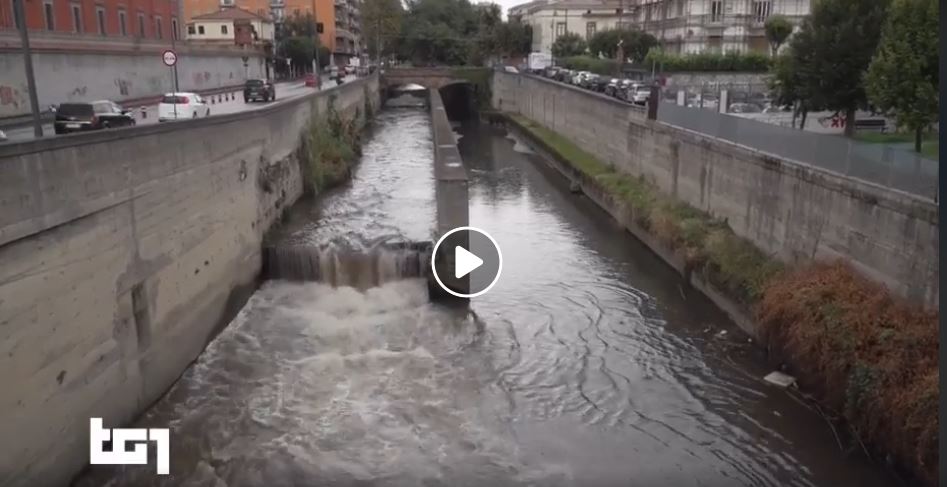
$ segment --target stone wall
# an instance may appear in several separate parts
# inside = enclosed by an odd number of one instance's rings
[[[33,59],[39,105],[44,110],[50,105],[73,101],[90,101],[104,99],[122,101],[156,96],[173,90],[172,70],[162,63],[160,52],[128,52],[124,53],[39,51],[34,53]],[[240,53],[189,52],[182,48],[178,64],[178,81],[180,91],[200,91],[243,84],[247,77],[263,77],[265,72],[264,60],[259,54],[250,52],[246,69]],[[28,115],[31,110],[27,83],[22,55],[15,51],[0,51],[0,118]]]
[[[660,122],[646,120],[644,111],[598,94],[535,77],[496,72],[493,79],[493,104],[498,110],[519,113],[559,133],[606,162],[627,173],[646,178],[663,191],[728,222],[732,229],[764,250],[790,263],[815,258],[845,258],[867,276],[886,285],[895,293],[935,309],[938,304],[938,209],[933,201],[833,173]]]
[[[255,288],[261,265],[261,242],[264,232],[302,192],[301,170],[295,154],[301,135],[314,113],[324,113],[330,101],[343,113],[364,112],[366,95],[378,108],[378,79],[372,77],[254,111],[181,122],[136,127],[0,146],[0,384],[0,486],[64,485],[89,459],[89,417],[103,417],[108,428],[128,424],[171,386],[219,329],[225,326]]]

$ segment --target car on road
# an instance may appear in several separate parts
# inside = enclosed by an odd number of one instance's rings
[[[257,100],[268,102],[276,99],[275,85],[273,85],[270,81],[263,79],[248,79],[245,84],[243,92],[243,98],[245,103]]]
[[[210,116],[210,108],[204,99],[199,94],[188,92],[180,92],[176,93],[168,93],[163,96],[158,107],[158,122],[182,119],[191,119]]]
[[[603,92],[605,95],[614,97],[621,81],[620,79],[616,78],[611,78],[603,90]]]
[[[106,129],[115,127],[132,126],[136,124],[134,117],[130,112],[111,100],[100,100],[91,102],[79,103],[64,103],[52,108],[55,113],[53,126],[55,134],[63,134],[75,132]]]

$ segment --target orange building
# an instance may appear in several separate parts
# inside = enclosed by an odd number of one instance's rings
[[[316,9],[316,21],[324,27],[319,35],[322,45],[327,47],[334,52],[336,40],[335,23],[335,9],[334,0],[183,0],[183,13],[186,23],[191,21],[195,16],[213,13],[218,11],[223,7],[238,7],[264,17],[272,19],[276,22],[296,14],[304,16],[311,13],[314,5]]]

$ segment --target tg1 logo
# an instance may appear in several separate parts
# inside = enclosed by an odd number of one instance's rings
[[[90,418],[90,463],[96,465],[146,465],[148,461],[148,448],[147,441],[155,441],[157,449],[157,463],[156,474],[161,475],[169,475],[169,429],[119,428],[109,429],[103,428],[103,418]],[[103,451],[104,443],[112,439],[112,451]],[[132,450],[127,450],[125,445],[129,442],[136,442]]]

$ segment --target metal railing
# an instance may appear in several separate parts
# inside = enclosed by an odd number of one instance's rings
[[[937,201],[938,161],[927,158],[902,145],[864,143],[836,135],[819,134],[715,112],[679,106],[668,102],[661,102],[658,112],[658,121],[725,140],[777,156],[835,172],[847,176],[899,190]]]

